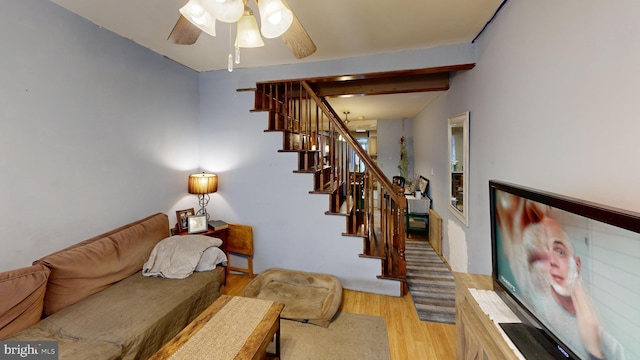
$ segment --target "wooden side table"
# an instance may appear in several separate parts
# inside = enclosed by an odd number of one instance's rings
[[[429,230],[429,220],[430,198],[426,198],[418,199],[411,195],[405,195],[407,202],[407,207],[405,221],[406,234],[415,233],[421,233],[428,234]]]
[[[228,242],[229,232],[228,228],[217,230],[213,230],[208,228],[206,232],[203,232],[195,234],[190,234],[186,231],[181,232],[177,232],[177,229],[173,228],[172,231],[175,235],[183,236],[186,235],[201,235],[218,238],[222,240],[221,248],[227,257],[227,262],[229,262]],[[230,267],[225,265],[225,286],[230,273]]]

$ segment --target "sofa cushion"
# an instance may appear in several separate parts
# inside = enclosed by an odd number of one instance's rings
[[[156,243],[170,235],[168,217],[164,214],[158,213],[58,251],[34,262],[34,264],[43,264],[51,270],[44,300],[44,315],[48,316],[91,295],[101,291],[113,284],[141,270]]]
[[[221,266],[212,271],[195,273],[184,279],[173,279],[146,277],[139,272],[115,284],[109,288],[68,307],[44,319],[25,331],[40,331],[48,336],[63,339],[75,339],[96,343],[105,343],[116,344],[121,348],[121,359],[147,359],[193,320],[222,294],[224,287],[225,271]]]
[[[0,321],[0,339],[4,339],[14,333],[30,326],[40,320],[42,313],[47,280],[50,273],[49,269],[42,265],[36,265],[0,273]]]

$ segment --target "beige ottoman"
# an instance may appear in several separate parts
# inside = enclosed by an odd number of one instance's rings
[[[244,289],[243,296],[248,297],[268,300],[285,304],[281,317],[285,319],[306,322],[327,328],[340,306],[342,298],[342,286],[337,278],[330,275],[289,270],[276,268],[272,268],[265,271],[252,280]]]

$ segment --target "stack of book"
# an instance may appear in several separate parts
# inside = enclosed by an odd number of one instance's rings
[[[221,220],[212,220],[208,221],[208,227],[213,230],[221,230],[227,228],[228,228],[228,224],[225,222]]]

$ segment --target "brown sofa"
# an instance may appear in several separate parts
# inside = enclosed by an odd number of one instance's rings
[[[155,245],[170,234],[168,216],[159,213],[74,245],[44,257],[29,267],[0,273],[0,340],[13,341],[59,341],[59,359],[147,359],[222,294],[226,272],[221,266],[207,272],[195,272],[184,279],[169,279],[142,276],[141,270]]]

